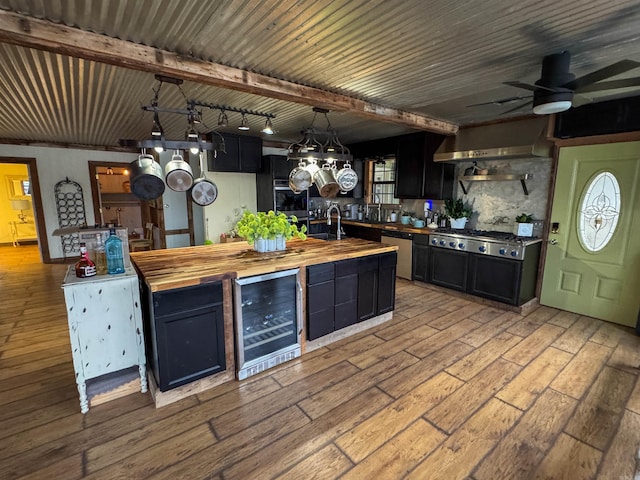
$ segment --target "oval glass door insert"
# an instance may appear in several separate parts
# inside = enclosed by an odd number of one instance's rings
[[[602,172],[595,176],[587,186],[578,214],[578,235],[581,245],[589,252],[597,252],[601,250],[608,244],[614,233],[619,219],[621,202],[621,197],[619,184],[612,172]]]

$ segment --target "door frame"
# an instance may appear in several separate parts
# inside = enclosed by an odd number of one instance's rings
[[[10,157],[0,156],[0,164],[22,164],[27,166],[30,181],[32,204],[35,222],[37,239],[42,262],[46,264],[52,263],[50,254],[49,245],[43,209],[43,205],[39,179],[37,168],[37,159],[32,157]]]

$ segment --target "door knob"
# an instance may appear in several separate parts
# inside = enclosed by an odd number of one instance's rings
[[[557,245],[558,242],[557,239],[550,239],[552,240],[548,240],[548,243],[552,245]]]

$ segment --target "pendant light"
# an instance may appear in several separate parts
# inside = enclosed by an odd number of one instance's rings
[[[250,128],[248,125],[248,123],[247,118],[245,113],[242,113],[242,120],[240,126],[238,126],[238,129],[243,131],[247,131],[251,129]]]

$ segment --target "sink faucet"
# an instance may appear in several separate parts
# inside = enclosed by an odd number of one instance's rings
[[[331,215],[332,210],[336,209],[337,215],[337,240],[341,240],[341,214],[340,209],[336,203],[332,203],[327,210],[327,225],[329,226],[332,224]]]
[[[375,202],[377,198],[377,205],[373,205],[367,204],[367,211],[369,211],[369,209],[375,209],[377,210],[376,215],[376,221],[382,221],[382,208],[381,210],[382,203],[380,195],[376,193],[372,193],[372,200]]]

